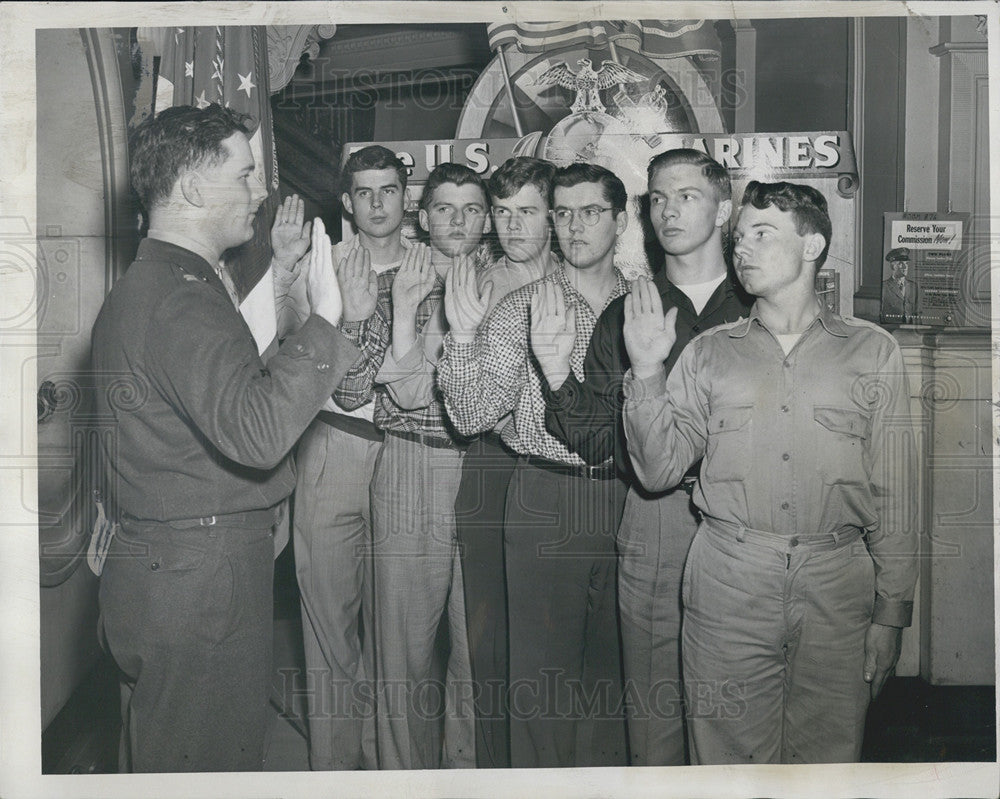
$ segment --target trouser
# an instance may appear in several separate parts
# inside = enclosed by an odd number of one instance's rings
[[[453,449],[436,448],[388,434],[377,459],[372,489],[375,591],[375,633],[377,677],[377,745],[381,769],[468,768],[475,767],[473,707],[461,567],[455,535],[454,506],[461,476],[462,453]],[[435,666],[435,640],[444,621],[450,641],[444,682]]]
[[[686,755],[680,640],[681,618],[681,581],[688,550],[699,524],[689,494],[682,486],[652,497],[632,487],[629,491],[618,536],[619,561],[618,590],[626,696],[626,711],[631,765],[673,766],[686,764]]]
[[[508,717],[506,708],[507,674],[507,603],[504,564],[503,521],[508,486],[517,458],[501,445],[497,436],[490,434],[474,441],[464,457],[461,483],[456,501],[456,530],[461,553],[464,592],[476,718],[476,763],[479,768],[502,768],[510,766]]]
[[[510,640],[509,704],[512,766],[519,767],[626,765],[619,645],[615,603],[616,556],[614,540],[620,519],[625,486],[618,480],[594,481],[537,468],[520,459],[508,489],[505,519],[505,538]]]
[[[297,473],[293,535],[296,570],[301,598],[303,636],[306,672],[305,683],[308,700],[309,759],[312,770],[376,769],[371,599],[372,575],[370,489],[376,456],[381,444],[315,420],[299,442],[296,459]]]
[[[785,537],[706,520],[701,525],[690,550],[684,580],[683,665],[692,761],[696,764],[853,762],[859,759],[870,686],[863,680],[864,642],[874,608],[874,569],[872,560],[855,532],[835,544],[831,535],[818,542],[804,536]]]
[[[274,546],[271,529],[216,526],[178,529],[168,524],[123,521],[109,552],[100,585],[101,631],[108,648],[122,672],[122,772],[253,771],[262,767],[270,683],[273,617],[272,608]]]

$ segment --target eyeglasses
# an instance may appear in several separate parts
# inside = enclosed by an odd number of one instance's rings
[[[598,221],[602,213],[613,210],[611,207],[589,206],[580,209],[558,208],[550,212],[555,225],[561,227],[569,225],[575,214],[579,214],[580,219],[588,226],[594,226]]]

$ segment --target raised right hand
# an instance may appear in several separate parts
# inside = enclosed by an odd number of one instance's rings
[[[632,283],[632,287],[624,302],[624,325],[623,330],[626,347],[634,376],[640,379],[650,376],[663,366],[676,340],[676,320],[677,310],[675,306],[664,314],[660,295],[653,283],[648,278],[639,278]]]
[[[482,293],[479,292],[477,271],[471,257],[455,257],[453,266],[446,278],[445,311],[450,330],[456,341],[467,343],[472,341],[478,328],[485,318],[493,288],[493,283],[487,283]]]
[[[401,265],[393,280],[391,292],[394,318],[399,317],[415,316],[417,307],[433,288],[436,276],[431,261],[431,251],[427,245],[417,244],[410,248],[405,254]]]
[[[359,246],[350,251],[346,257],[340,260],[336,270],[343,301],[343,320],[350,322],[358,322],[369,318],[376,308],[378,296],[378,283],[376,273],[371,269],[370,254],[366,248]]]
[[[308,255],[307,288],[310,306],[313,312],[321,316],[333,325],[339,325],[343,310],[343,304],[339,285],[332,261],[332,246],[321,219],[317,217],[313,222],[311,236],[311,248]]]

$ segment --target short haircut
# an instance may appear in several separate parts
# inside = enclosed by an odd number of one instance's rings
[[[132,133],[129,140],[130,172],[132,185],[141,203],[147,211],[161,203],[169,196],[182,172],[205,165],[214,166],[230,156],[222,143],[236,133],[249,134],[249,116],[213,103],[202,109],[191,106],[173,106],[143,121]]]
[[[460,186],[470,184],[478,186],[483,194],[485,205],[489,207],[489,197],[486,185],[480,176],[468,167],[457,163],[445,162],[437,166],[429,175],[418,205],[421,210],[427,211],[432,200],[435,190],[444,183],[452,183]]]
[[[380,145],[369,145],[351,153],[345,163],[341,173],[342,192],[350,194],[352,187],[352,179],[354,174],[361,171],[391,169],[395,170],[401,186],[405,189],[407,182],[407,169],[404,163],[389,149]]]
[[[784,212],[791,212],[795,221],[796,231],[800,236],[819,232],[824,238],[825,245],[816,262],[817,270],[825,263],[831,240],[832,228],[826,199],[820,191],[810,186],[786,182],[766,183],[751,180],[747,185],[742,198],[741,207],[749,205],[761,210],[773,206]]]
[[[553,196],[549,203],[554,205],[554,192],[557,187],[568,188],[584,183],[597,183],[601,185],[604,199],[611,204],[614,217],[626,209],[627,193],[623,182],[611,171],[598,165],[586,163],[574,163],[557,169],[553,179]]]
[[[700,167],[702,174],[714,188],[718,202],[732,199],[731,181],[728,170],[708,155],[698,150],[689,148],[675,148],[654,156],[649,163],[647,170],[647,182],[651,183],[655,174],[658,170],[678,165],[689,165]]]
[[[553,179],[556,169],[551,162],[531,157],[520,156],[511,158],[504,162],[490,178],[488,182],[488,188],[491,199],[494,201],[511,197],[527,185],[533,185],[548,204],[550,200]]]

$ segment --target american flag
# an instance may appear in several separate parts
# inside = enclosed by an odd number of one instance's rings
[[[269,269],[271,257],[270,228],[278,203],[278,178],[269,95],[266,30],[263,26],[190,26],[144,29],[144,38],[155,42],[160,56],[153,108],[154,114],[174,105],[193,105],[201,109],[214,102],[250,116],[251,146],[259,178],[270,193],[257,212],[254,239],[223,254],[229,280],[226,285],[233,292],[261,350],[269,344],[275,333],[273,293]]]
[[[488,33],[491,48],[496,49],[505,45],[513,45],[523,52],[533,53],[573,46],[583,46],[593,49],[607,48],[609,42],[654,58],[675,57],[697,55],[707,59],[717,59],[721,50],[721,43],[711,22],[704,20],[620,20],[622,21],[496,23],[489,26]]]

